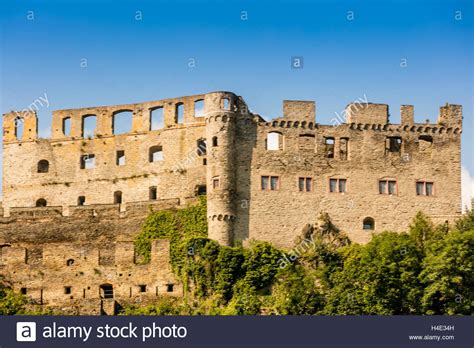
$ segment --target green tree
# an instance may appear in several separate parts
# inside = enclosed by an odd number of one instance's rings
[[[469,231],[456,231],[448,233],[443,240],[437,241],[429,248],[427,255],[423,262],[423,270],[419,277],[424,287],[424,292],[421,302],[423,310],[426,314],[446,314],[448,315],[459,314],[471,315],[474,304],[474,230]]]
[[[414,240],[405,234],[385,232],[375,236],[366,246],[352,246],[341,251],[344,260],[342,267],[330,276],[330,286],[327,290],[327,304],[324,310],[325,314],[374,314],[385,315],[419,313],[418,304],[421,291],[417,277],[421,270],[422,255]]]
[[[23,311],[26,304],[26,298],[22,295],[16,293],[12,290],[8,288],[0,288],[0,315],[13,315],[18,314]]]

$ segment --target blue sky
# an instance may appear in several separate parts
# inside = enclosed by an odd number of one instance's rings
[[[209,92],[215,90],[230,90],[242,95],[252,110],[268,118],[280,116],[282,99],[316,100],[318,122],[327,123],[351,101],[366,96],[370,101],[390,104],[392,123],[399,122],[399,105],[415,104],[415,117],[420,122],[426,119],[436,120],[439,106],[447,102],[464,105],[463,165],[470,173],[474,173],[473,65],[473,14],[472,1],[165,1],[39,1],[24,0],[1,2],[0,108],[3,113],[13,109],[21,110],[46,93],[50,105],[38,111],[40,134],[48,136],[52,110],[68,108],[136,102]],[[294,55],[303,57],[303,69],[291,69],[291,59]],[[188,66],[194,60],[195,67]]]

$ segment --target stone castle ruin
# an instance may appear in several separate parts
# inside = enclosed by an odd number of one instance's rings
[[[327,212],[334,223],[355,242],[366,243],[374,233],[386,230],[404,231],[416,213],[421,210],[437,222],[449,222],[461,215],[461,185],[460,146],[462,126],[462,106],[447,104],[441,107],[437,123],[415,123],[413,105],[401,106],[401,124],[390,124],[388,105],[357,102],[348,105],[342,118],[330,125],[317,124],[315,103],[308,101],[283,101],[283,116],[269,121],[250,111],[242,97],[230,92],[215,92],[206,94],[134,104],[53,111],[51,139],[38,139],[36,113],[26,111],[3,114],[3,200],[0,221],[0,271],[13,286],[41,303],[81,308],[84,313],[113,313],[117,302],[145,302],[159,295],[181,296],[182,289],[170,270],[167,241],[156,241],[153,246],[151,264],[136,265],[132,240],[151,209],[179,208],[196,202],[198,195],[207,195],[209,236],[225,246],[254,239],[268,241],[279,247],[290,247],[305,225],[315,222],[321,212]],[[117,119],[124,114],[131,114],[131,130],[124,134],[117,134]],[[91,133],[86,125],[95,119],[95,130]]]

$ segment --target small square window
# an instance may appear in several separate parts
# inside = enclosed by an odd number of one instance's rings
[[[22,295],[26,295],[27,293],[27,288],[26,287],[22,287],[20,291]]]
[[[167,284],[167,292],[173,292],[174,290],[174,284]]]
[[[139,285],[139,292],[142,293],[146,292],[147,288],[147,286],[145,285]]]
[[[397,182],[394,180],[379,180],[379,194],[383,194],[396,195],[397,193]]]
[[[416,194],[419,195],[431,196],[434,195],[434,183],[432,182],[418,181],[416,184]]]
[[[95,155],[93,154],[85,154],[87,155],[82,155],[80,158],[80,168],[83,169],[91,169],[95,168]]]
[[[347,179],[337,179],[333,178],[329,180],[329,191],[333,193],[339,192],[340,193],[346,193]]]
[[[71,294],[72,289],[71,286],[65,286],[64,289],[64,294]]]

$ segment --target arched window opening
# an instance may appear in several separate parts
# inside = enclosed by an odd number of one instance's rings
[[[149,162],[155,162],[162,161],[163,159],[163,150],[162,146],[156,145],[158,146],[152,146],[149,150]]]
[[[37,200],[36,203],[36,207],[46,207],[47,205],[47,201],[43,198],[41,198]]]
[[[114,204],[122,204],[122,193],[121,191],[118,191],[114,192]]]
[[[113,286],[110,284],[103,284],[101,285],[100,286],[100,297],[104,299],[110,299],[114,298],[113,290]]]
[[[128,133],[132,130],[133,112],[128,110],[123,110],[125,111],[118,111],[113,114],[112,125],[113,134],[115,135]]]
[[[21,141],[23,137],[24,129],[24,121],[22,118],[18,117],[14,119],[15,131],[15,136],[16,140]]]
[[[69,117],[64,117],[62,121],[62,131],[65,137],[66,136],[70,136],[71,128],[71,118]]]
[[[375,223],[374,219],[370,217],[366,217],[363,221],[363,229],[366,230],[374,230],[375,228]]]
[[[40,160],[37,165],[37,173],[48,173],[49,171],[49,162],[46,160]]]
[[[230,100],[227,98],[222,98],[221,103],[221,105],[222,109],[226,110],[230,110]]]
[[[96,125],[96,115],[86,115],[82,117],[82,119],[81,136],[84,138],[89,137],[93,137],[95,133]]]
[[[207,155],[207,143],[205,139],[201,139],[197,140],[197,152],[198,156],[203,156]]]
[[[184,122],[184,107],[183,103],[177,103],[175,107],[175,119],[176,123],[181,124],[185,123]]]
[[[204,100],[202,99],[198,100],[197,99],[194,103],[194,116],[197,117],[203,117],[204,115]]]
[[[273,150],[271,151],[277,150],[281,150],[283,149],[283,145],[282,136],[280,133],[276,132],[271,132],[267,134],[266,145],[267,150]]]
[[[154,130],[163,129],[164,127],[164,116],[163,107],[156,107],[158,108],[151,109],[150,112],[150,130]]]
[[[218,138],[219,137],[215,136],[212,138],[212,145],[213,147],[217,147],[218,145]]]

